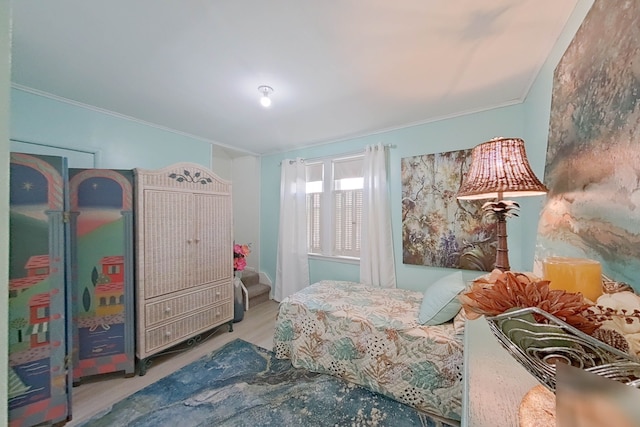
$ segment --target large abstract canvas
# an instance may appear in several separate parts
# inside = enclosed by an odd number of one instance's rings
[[[640,38],[640,1],[625,1],[596,0],[572,42],[555,70],[548,146],[544,181],[550,190],[539,223],[535,270],[539,271],[541,260],[548,255],[576,256],[595,259],[601,262],[604,273],[618,281],[625,281],[640,291],[640,50],[637,45]]]
[[[402,215],[403,263],[408,264],[487,271],[492,270],[496,257],[496,223],[482,214],[482,201],[459,201],[456,195],[468,168],[471,158],[471,149],[447,152],[403,158],[401,162],[402,182]]]

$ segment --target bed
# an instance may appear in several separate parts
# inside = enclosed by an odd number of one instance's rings
[[[320,281],[287,298],[280,303],[274,337],[274,350],[278,359],[291,359],[293,366],[337,376],[407,404],[419,410],[449,419],[460,420],[461,409],[464,317],[462,311],[451,321],[435,326],[424,326],[418,323],[418,314],[424,293],[409,290],[372,288],[359,283],[339,281]]]

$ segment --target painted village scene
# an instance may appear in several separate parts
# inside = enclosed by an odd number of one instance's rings
[[[62,158],[11,153],[10,211],[10,240],[9,323],[9,408],[12,425],[31,424],[40,420],[54,420],[66,417],[69,381],[65,364],[71,356],[74,360],[74,378],[117,370],[133,369],[133,355],[125,355],[125,291],[126,263],[125,236],[132,233],[131,178],[114,171],[93,170],[79,171],[68,186],[76,192],[71,197],[71,214],[65,213],[64,180],[64,163]]]
[[[73,283],[74,345],[74,382],[85,376],[123,370],[130,374],[134,371],[133,342],[133,222],[132,172],[97,169],[70,169],[70,201],[72,218],[72,239],[75,255],[72,270],[76,278]]]
[[[63,183],[64,164],[61,158],[51,158],[46,162],[33,156],[12,154],[10,174],[10,240],[9,291],[9,328],[8,407],[12,420],[31,419],[40,411],[47,411],[54,414],[54,419],[66,416],[67,372],[65,366],[65,357],[67,353],[67,326],[64,243],[64,227],[63,218],[64,204]]]

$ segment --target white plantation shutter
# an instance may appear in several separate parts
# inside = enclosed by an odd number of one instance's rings
[[[321,238],[321,219],[322,215],[321,202],[321,193],[307,193],[307,239],[309,247],[308,252],[320,254],[322,253]]]
[[[341,256],[359,257],[360,249],[361,217],[362,215],[362,189],[355,190],[334,191],[334,255]]]
[[[308,248],[308,253],[322,254],[322,229],[321,225],[322,221],[322,204],[324,184],[324,163],[306,164],[306,193],[307,236]]]
[[[360,251],[360,234],[362,210],[363,164],[363,156],[333,160],[333,188],[334,194],[333,255],[340,256],[359,257]]]
[[[363,191],[363,156],[352,156],[348,158],[327,159],[323,161],[306,165],[307,189],[307,240],[309,248],[309,253],[319,254],[329,256],[360,257],[361,226]]]

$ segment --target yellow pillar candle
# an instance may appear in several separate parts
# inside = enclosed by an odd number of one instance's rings
[[[602,293],[602,275],[601,266],[598,261],[581,258],[555,257],[550,257],[543,260],[543,278],[550,281],[549,285],[550,289],[558,289],[576,293],[579,292],[585,297],[594,302]]]

